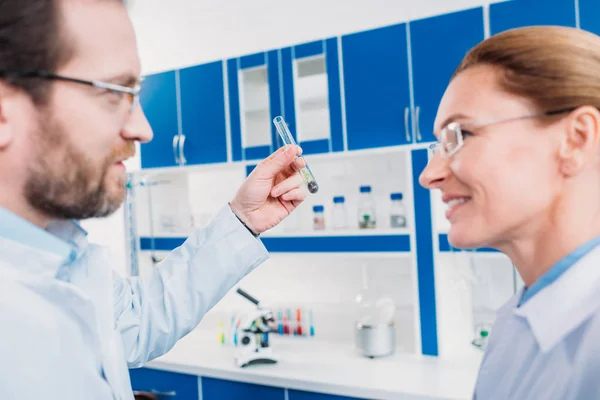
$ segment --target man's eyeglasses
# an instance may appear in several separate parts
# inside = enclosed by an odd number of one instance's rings
[[[452,122],[440,130],[438,141],[429,146],[430,154],[431,158],[436,152],[440,152],[442,157],[450,157],[460,150],[464,143],[464,139],[463,128],[479,128],[490,125],[514,121],[531,118],[539,118],[552,116],[573,111],[576,108],[570,108],[537,114],[527,115],[502,119],[483,121],[476,121],[464,123]]]
[[[43,71],[0,71],[0,78],[36,78],[52,80],[57,80],[76,83],[90,86],[114,92],[126,98],[129,104],[129,111],[132,113],[139,103],[139,96],[140,94],[142,81],[139,81],[133,88],[116,84],[93,80],[92,81],[69,77]]]

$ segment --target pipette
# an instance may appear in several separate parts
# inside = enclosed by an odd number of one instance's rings
[[[273,122],[279,134],[283,141],[284,145],[297,145],[285,121],[282,116],[278,116],[273,119]],[[298,171],[306,183],[310,193],[314,194],[318,192],[319,187],[316,180],[305,159],[301,155],[297,158],[302,158],[306,166]]]

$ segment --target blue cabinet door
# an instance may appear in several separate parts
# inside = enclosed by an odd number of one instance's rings
[[[285,391],[281,388],[245,383],[212,378],[202,377],[201,388],[202,386],[202,400],[221,400],[225,399],[246,400],[284,400],[285,396]]]
[[[406,30],[406,24],[396,25],[342,36],[342,44],[343,76],[348,149],[352,150],[405,144],[411,142],[409,118],[410,100]]]
[[[198,377],[196,376],[176,373],[146,368],[130,369],[130,376],[132,387],[134,391],[144,391],[154,393],[161,399],[169,399],[194,400],[199,399],[198,384]]]
[[[344,151],[344,145],[341,95],[340,67],[339,64],[338,38],[330,38],[325,40],[326,63],[329,91],[330,129],[331,135],[331,150],[335,152]]]
[[[415,134],[418,142],[431,142],[436,140],[433,134],[435,118],[439,104],[452,75],[462,60],[464,56],[471,48],[484,39],[483,8],[477,8],[410,22],[410,28],[415,114]]]
[[[270,118],[271,122],[276,117],[283,114],[282,100],[280,59],[279,50],[272,50],[267,53],[267,73],[269,89],[269,96]],[[277,148],[276,145],[279,135],[273,123],[270,123],[271,135],[270,152],[273,152]]]
[[[229,98],[228,100],[233,161],[248,160],[259,160],[268,156],[274,149],[277,133],[271,121],[277,116],[282,114],[280,81],[279,50],[267,51],[227,60],[227,82]],[[259,104],[263,99],[263,87],[257,88],[257,81],[244,82],[244,74],[253,70],[264,70],[266,81],[268,98],[264,104]],[[259,130],[256,129],[256,120],[249,122],[250,118],[258,120]],[[256,80],[260,73],[252,78]],[[248,87],[244,87],[247,83]]]
[[[574,0],[516,0],[504,2],[491,4],[489,9],[490,19],[490,31],[492,35],[510,29],[520,27],[535,25],[555,25],[576,27],[575,4]]]
[[[326,394],[312,392],[293,390],[288,390],[288,400],[367,400],[354,397],[341,396]]]
[[[225,103],[223,71],[223,62],[219,61],[183,69],[179,72],[181,104],[182,133],[185,137],[182,148],[186,164],[199,164],[227,162],[227,149]]]
[[[292,134],[302,147],[304,154],[310,154],[325,153],[331,151],[343,151],[344,145],[342,122],[340,76],[337,37],[311,42],[281,49],[281,71],[283,90],[283,114]],[[307,76],[313,80],[313,96],[315,90],[327,95],[327,104],[316,109],[309,106],[309,114],[304,114],[304,120],[299,122],[297,116],[303,114],[296,110],[297,105],[301,107],[306,99],[298,98],[295,94],[295,90],[300,80]],[[319,121],[323,123],[317,130],[322,134],[307,140],[298,140],[298,131],[305,122],[315,123]],[[294,60],[305,60],[314,62],[316,57],[324,61],[324,70],[317,69],[313,63],[307,74],[305,70],[301,70],[301,65],[294,69]],[[316,75],[326,76],[326,80],[319,81],[320,87],[314,87]],[[277,148],[282,144],[280,139],[276,137]],[[314,134],[316,126],[312,125],[312,129]],[[309,95],[305,90],[304,95]]]
[[[600,0],[579,0],[579,6],[580,28],[589,31],[598,35],[600,35]]]
[[[141,145],[141,162],[142,168],[152,168],[173,166],[177,165],[174,144],[174,139],[178,134],[178,123],[176,78],[174,70],[145,77],[144,85],[140,97],[140,103],[153,130],[154,136],[152,141]]]
[[[239,161],[243,160],[243,154],[241,130],[240,110],[238,74],[240,58],[227,59],[227,77],[228,99],[230,130],[230,136],[232,156],[232,161]]]

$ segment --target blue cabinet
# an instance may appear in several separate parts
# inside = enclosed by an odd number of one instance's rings
[[[174,166],[178,164],[178,106],[175,70],[145,77],[144,85],[140,97],[140,103],[153,130],[154,136],[152,141],[141,145],[141,162],[142,168],[153,168]]]
[[[198,377],[196,376],[176,373],[146,368],[130,369],[130,374],[131,384],[134,391],[144,391],[154,393],[161,399],[171,399],[194,400],[199,398],[198,385]]]
[[[410,99],[408,65],[406,23],[342,36],[343,82],[344,80],[347,139],[348,150],[353,150],[398,145],[412,142],[410,126]]]
[[[288,400],[367,400],[365,399],[361,399],[353,397],[341,396],[326,394],[312,392],[293,390],[288,390]]]
[[[483,9],[481,7],[410,22],[410,29],[414,96],[415,134],[418,142],[431,142],[436,140],[433,134],[435,117],[441,99],[452,75],[462,60],[465,54],[474,46],[484,39],[484,28]]]
[[[600,35],[600,0],[579,0],[579,6],[580,28],[589,31],[598,35]]]
[[[302,44],[287,48],[281,49],[283,96],[283,110],[286,121],[293,135],[302,147],[305,154],[327,153],[331,150],[341,152],[344,148],[342,122],[340,77],[338,53],[338,38],[330,38]],[[278,137],[276,142],[279,147],[281,143]]]
[[[227,82],[229,98],[229,107],[232,153],[233,161],[262,159],[268,156],[274,149],[277,134],[272,122],[273,117],[282,114],[281,99],[279,50],[273,50],[227,60]]]
[[[490,31],[492,35],[509,29],[533,25],[556,25],[574,27],[576,26],[576,19],[575,4],[574,0],[517,0],[491,4],[489,9],[490,19]]]
[[[221,400],[225,399],[246,400],[285,400],[285,390],[281,388],[245,383],[212,378],[202,377],[201,388],[202,386],[202,400]]]
[[[219,61],[183,69],[179,72],[181,105],[181,118],[182,136],[180,140],[180,149],[183,156],[181,160],[182,164],[199,164],[227,162],[227,143],[223,65],[223,61]]]

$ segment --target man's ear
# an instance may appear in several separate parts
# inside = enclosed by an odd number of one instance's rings
[[[1,81],[0,82],[0,151],[4,150],[13,141],[14,137],[14,130],[10,123],[9,112],[7,111],[11,108],[7,105],[11,100],[11,96],[14,96],[14,89],[9,87],[8,85]]]
[[[561,172],[567,176],[572,176],[578,173],[591,162],[598,159],[600,148],[600,111],[594,107],[590,106],[582,106],[571,112],[568,118],[566,128],[560,141],[559,158]]]

